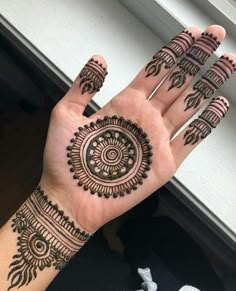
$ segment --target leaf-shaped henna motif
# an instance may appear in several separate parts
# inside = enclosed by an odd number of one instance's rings
[[[212,129],[213,128],[214,128],[219,124],[221,120],[225,115],[228,110],[229,106],[225,99],[220,97],[216,97],[218,98],[214,98],[208,106],[199,117],[191,122],[188,127],[184,135],[184,139],[185,141],[184,145],[191,144],[193,145],[205,138],[211,133]]]
[[[183,31],[169,42],[169,44],[165,46],[153,56],[152,60],[148,63],[145,69],[146,73],[146,77],[153,76],[157,76],[160,72],[163,66],[164,66],[165,69],[169,69],[173,67],[175,63],[177,58],[184,54],[191,46],[195,40],[191,32],[185,31]]]

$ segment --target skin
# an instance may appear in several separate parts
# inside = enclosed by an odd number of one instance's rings
[[[181,88],[175,88],[168,91],[170,83],[168,76],[155,93],[150,97],[152,93],[165,76],[176,68],[167,69],[163,68],[159,75],[146,78],[145,66],[130,84],[104,107],[89,118],[83,116],[84,109],[93,96],[87,92],[83,94],[80,85],[81,78],[78,76],[70,90],[53,109],[49,127],[44,156],[42,177],[39,183],[50,200],[58,205],[75,223],[80,228],[91,234],[107,222],[122,214],[139,203],[164,184],[173,176],[177,169],[186,157],[201,141],[193,145],[189,144],[185,146],[183,138],[186,128],[173,139],[174,134],[199,110],[207,100],[203,99],[198,107],[185,111],[184,99],[188,93],[184,92],[192,81],[192,77],[188,76],[187,80]],[[147,134],[153,149],[151,169],[148,173],[148,178],[143,181],[143,185],[139,185],[138,189],[127,195],[115,199],[111,197],[108,199],[90,194],[81,187],[77,187],[77,180],[73,180],[73,175],[70,171],[70,167],[67,163],[67,146],[79,126],[83,126],[106,116],[116,115],[129,119],[143,129]],[[0,231],[0,258],[1,282],[0,290],[6,290],[9,285],[7,281],[7,276],[12,258],[17,251],[17,236],[11,229],[12,217]],[[23,286],[19,290],[44,290],[58,273],[52,267],[38,274],[37,279],[31,282],[29,286]],[[226,32],[221,26],[209,26],[206,31],[216,36],[219,41],[223,41]],[[193,27],[187,29],[198,39],[201,32],[199,28]],[[105,67],[107,62],[100,56],[96,55],[92,57]],[[236,64],[236,55],[228,53],[224,55],[227,56]],[[225,98],[221,96],[222,102],[227,102]]]

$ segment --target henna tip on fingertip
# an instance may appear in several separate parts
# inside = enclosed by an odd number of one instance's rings
[[[220,101],[224,103],[227,108],[228,110],[230,105],[229,102],[225,97],[221,96],[217,96],[216,99],[218,98]]]
[[[236,71],[236,54],[232,53],[226,53],[220,57],[222,58],[220,59],[224,59],[227,60],[232,64],[233,70],[235,73]]]
[[[213,98],[211,102],[210,101],[210,105],[212,104],[213,106],[213,104],[218,107],[219,105],[221,108],[222,116],[223,118],[229,109],[229,103],[227,99],[225,97],[221,96],[216,96],[218,97]]]
[[[202,32],[200,28],[199,27],[191,26],[192,27],[188,27],[184,29],[184,32],[191,36],[193,39],[194,40],[198,39],[200,36]]]
[[[89,60],[95,62],[97,64],[105,71],[106,71],[106,75],[107,73],[107,64],[104,58],[100,55],[93,55],[91,59]]]
[[[205,33],[209,33],[207,34],[212,35],[212,37],[220,43],[221,42],[224,40],[226,34],[226,30],[222,26],[218,25],[211,25],[206,28]]]

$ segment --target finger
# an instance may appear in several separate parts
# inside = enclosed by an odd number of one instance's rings
[[[103,84],[107,73],[107,65],[105,61],[102,57],[98,55],[94,55],[85,65],[75,80],[72,86],[63,99],[63,101],[67,102],[71,102],[76,104],[81,112],[82,113],[89,102],[98,91],[99,91]]]
[[[194,120],[177,136],[172,140],[171,145],[173,155],[175,159],[176,164],[177,168],[182,162],[201,141],[205,138],[211,133],[212,129],[216,127],[220,122],[225,115],[229,108],[229,104],[226,98],[222,97],[215,97],[210,103],[207,107],[198,118]]]
[[[228,53],[229,54],[225,54],[215,62],[211,68],[195,83],[191,89],[186,91],[182,95],[169,109],[164,116],[164,120],[169,128],[172,137],[191,117],[192,117],[215,92],[218,88],[224,84],[229,77],[233,74],[236,69],[236,55]]]
[[[196,39],[200,37],[201,32],[199,28],[195,27],[190,27],[185,30],[175,37],[165,46],[160,50],[153,56],[151,61],[143,68],[135,78],[129,85],[128,88],[134,88],[144,92],[147,99],[153,91],[160,82],[170,71],[175,65],[178,58],[182,56],[192,45]]]
[[[181,59],[177,66],[169,75],[155,93],[152,97],[150,102],[164,114],[173,103],[188,86],[200,69],[211,55],[218,47],[220,43],[225,37],[225,31],[223,27],[216,25],[212,25],[214,26],[209,26],[201,36],[194,44],[187,53],[185,57]]]

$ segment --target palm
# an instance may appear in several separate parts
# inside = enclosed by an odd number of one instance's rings
[[[54,191],[58,192],[57,200],[68,201],[66,206],[73,215],[79,221],[86,221],[86,225],[88,224],[87,220],[91,219],[93,223],[92,227],[96,229],[101,225],[126,211],[141,201],[156,189],[165,183],[173,174],[175,170],[175,165],[170,146],[170,135],[164,124],[163,119],[158,111],[142,96],[137,91],[130,92],[129,98],[124,94],[117,96],[101,110],[92,116],[88,118],[78,115],[76,104],[71,104],[70,107],[58,106],[56,112],[52,116],[45,153],[44,174],[44,182],[51,185]],[[148,176],[140,187],[130,195],[120,199],[116,199],[110,198],[105,201],[86,192],[80,187],[78,187],[76,182],[73,178],[69,165],[67,165],[66,148],[77,128],[96,120],[99,117],[107,115],[111,116],[115,114],[131,120],[139,125],[147,133],[154,151],[153,160]]]
[[[154,107],[146,98],[146,96],[137,90],[131,89],[123,92],[111,100],[101,111],[102,114],[110,116],[115,114],[131,120],[144,130],[147,134],[153,149],[154,154],[152,158],[153,162],[152,162],[150,175],[155,179],[155,181],[148,179],[144,186],[148,188],[148,192],[156,189],[163,184],[172,176],[176,169],[170,145],[170,133],[166,126],[163,118],[159,110]],[[152,184],[155,187],[151,187]]]

